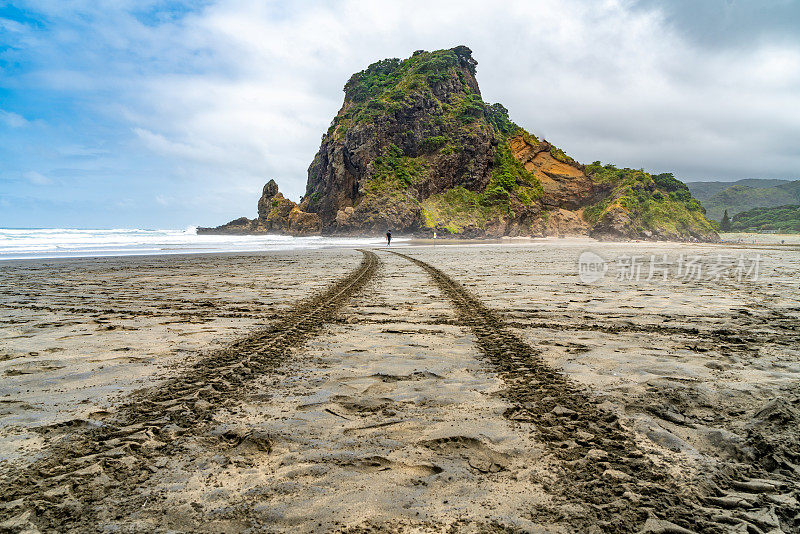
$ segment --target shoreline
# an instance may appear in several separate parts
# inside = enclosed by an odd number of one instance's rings
[[[129,257],[169,257],[238,254],[258,254],[271,252],[340,249],[365,247],[370,248],[382,248],[385,244],[384,238],[366,237],[329,238],[323,237],[305,238],[297,244],[292,236],[276,235],[264,235],[264,239],[277,239],[282,243],[253,244],[244,248],[224,250],[220,247],[236,245],[234,243],[206,246],[206,250],[198,248],[202,243],[189,249],[166,245],[159,249],[137,249],[98,251],[77,251],[19,252],[14,255],[9,252],[3,253],[3,244],[0,239],[0,266],[11,262],[24,261],[84,259],[109,259]],[[767,245],[791,248],[800,245],[800,234],[722,234],[722,241],[715,243],[705,243],[684,241],[634,240],[609,240],[597,239],[586,236],[546,237],[456,238],[426,238],[402,235],[393,236],[392,247],[422,246],[525,245],[563,243],[582,243],[588,245],[603,247],[615,244],[681,246],[687,245],[734,247],[749,247]],[[724,237],[733,235],[739,236],[736,241]]]

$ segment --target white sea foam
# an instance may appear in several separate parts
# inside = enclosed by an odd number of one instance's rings
[[[106,230],[66,229],[0,229],[0,260],[39,258],[117,256],[163,254],[187,254],[196,253],[268,251],[350,246],[365,246],[382,244],[384,240],[377,238],[348,238],[315,236],[299,237],[276,235],[197,235],[196,228],[190,227],[184,230],[111,229]]]

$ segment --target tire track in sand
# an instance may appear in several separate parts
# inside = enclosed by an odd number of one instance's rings
[[[508,419],[532,424],[552,455],[559,462],[559,479],[547,490],[562,497],[566,506],[549,508],[542,507],[532,510],[531,519],[541,523],[569,524],[577,532],[624,532],[661,533],[728,532],[743,521],[703,499],[688,484],[681,485],[663,469],[648,459],[612,411],[604,409],[589,393],[547,364],[534,349],[509,330],[505,322],[462,286],[440,270],[419,259],[400,253],[391,252],[420,266],[453,303],[461,323],[472,330],[482,353],[497,370],[507,386],[502,395],[514,406],[504,413]],[[750,532],[760,532],[752,520],[746,522]]]
[[[55,435],[47,455],[24,469],[6,472],[0,481],[0,532],[26,532],[53,531],[96,532],[100,516],[118,516],[143,505],[135,490],[137,486],[158,471],[167,457],[181,450],[181,436],[202,434],[216,409],[235,404],[251,381],[276,369],[290,356],[292,350],[300,346],[332,320],[349,299],[373,278],[380,264],[379,258],[372,252],[362,250],[363,258],[360,266],[325,291],[295,305],[280,320],[204,357],[182,374],[154,387],[133,394],[119,408],[113,419],[99,426],[79,420],[42,430]],[[260,449],[269,448],[269,438],[254,432],[219,437],[234,447],[242,445]]]

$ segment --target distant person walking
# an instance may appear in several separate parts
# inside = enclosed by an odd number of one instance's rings
[[[387,245],[385,246],[389,247],[391,242],[392,236],[391,231],[387,231],[386,235],[387,241]]]

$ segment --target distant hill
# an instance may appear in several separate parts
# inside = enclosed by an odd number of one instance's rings
[[[776,231],[780,233],[800,232],[800,205],[794,204],[768,208],[761,207],[752,209],[738,214],[733,217],[731,221],[733,231]]]
[[[701,201],[705,201],[725,189],[736,185],[757,188],[767,188],[777,186],[791,182],[789,180],[767,179],[744,179],[732,182],[710,181],[686,182],[693,197]]]
[[[695,182],[686,184],[694,197],[701,201],[706,210],[707,218],[720,221],[726,208],[730,216],[756,208],[768,208],[794,204],[800,202],[800,180],[796,181],[757,179],[747,179],[734,182]]]

